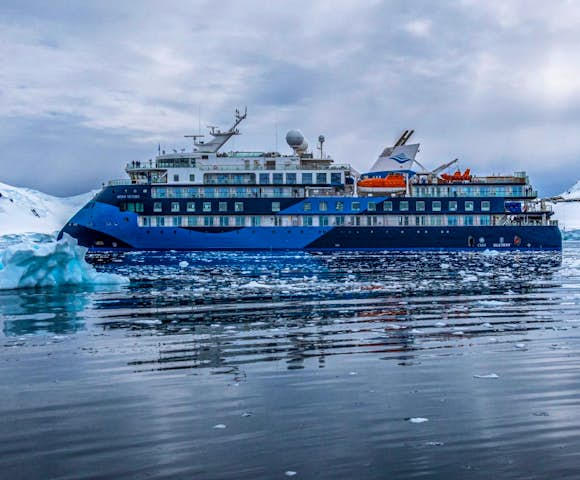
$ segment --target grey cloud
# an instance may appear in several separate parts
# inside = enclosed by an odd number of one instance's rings
[[[32,185],[53,193],[76,193],[94,187],[95,181],[120,176],[125,161],[152,156],[158,143],[184,145],[182,135],[198,127],[197,111],[201,110],[201,125],[229,122],[234,107],[249,105],[249,118],[233,147],[273,149],[276,123],[281,147],[285,128],[300,127],[313,142],[319,133],[327,134],[327,149],[341,163],[350,162],[363,172],[380,150],[404,128],[415,127],[422,146],[422,162],[431,166],[459,155],[463,165],[481,173],[527,169],[542,194],[559,193],[580,177],[577,156],[580,146],[580,88],[576,82],[580,66],[573,61],[580,38],[580,13],[572,2],[461,2],[291,2],[163,2],[84,2],[80,7],[66,2],[14,2],[4,5],[0,17],[1,60],[4,68],[0,76],[0,147],[3,153],[4,181]],[[38,161],[38,151],[51,174],[31,178],[29,166]]]

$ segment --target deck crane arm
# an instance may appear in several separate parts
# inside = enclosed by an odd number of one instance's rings
[[[457,162],[458,162],[458,158],[455,158],[455,159],[440,166],[435,169],[431,172],[433,175],[437,175],[442,171],[449,167]]]

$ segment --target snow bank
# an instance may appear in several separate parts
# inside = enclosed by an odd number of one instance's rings
[[[44,287],[56,287],[62,285],[77,285],[118,284],[127,283],[128,279],[119,275],[98,272],[84,260],[87,249],[78,245],[76,240],[65,234],[62,240],[39,244],[29,241],[10,246],[0,253],[0,290],[23,288]]]
[[[567,233],[573,230],[580,230],[580,180],[568,190],[560,195],[563,198],[567,200],[579,200],[578,202],[563,202],[554,204],[553,207],[555,214],[553,218],[559,220],[559,225],[564,232],[564,238],[569,239]]]
[[[65,198],[54,197],[31,189],[11,186],[0,182],[0,235],[19,234],[33,232],[50,234],[61,229],[64,224],[83,206],[95,195],[96,191],[89,192],[81,195]]]

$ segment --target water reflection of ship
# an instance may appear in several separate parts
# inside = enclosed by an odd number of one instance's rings
[[[2,317],[3,333],[6,337],[36,334],[70,334],[85,329],[83,314],[90,302],[87,292],[72,288],[62,288],[57,291],[43,290],[21,290],[0,292],[0,313]]]
[[[405,309],[397,308],[388,319],[383,311],[373,317],[368,311],[364,315],[340,314],[333,305],[322,307],[316,304],[302,304],[286,307],[283,312],[271,309],[257,313],[243,309],[238,312],[207,312],[204,317],[191,315],[187,318],[176,318],[175,314],[157,316],[155,321],[149,320],[106,323],[106,328],[129,328],[148,334],[153,333],[157,341],[160,336],[167,335],[168,341],[160,343],[157,358],[136,360],[130,364],[145,370],[209,369],[213,373],[233,374],[239,377],[244,366],[264,362],[285,362],[288,369],[301,369],[307,366],[324,368],[328,357],[380,352],[405,361],[413,356],[415,336],[407,330],[392,332],[387,325],[401,315],[409,315]],[[234,314],[238,320],[231,321]]]

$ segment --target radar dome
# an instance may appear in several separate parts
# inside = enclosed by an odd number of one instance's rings
[[[286,140],[288,144],[291,148],[295,148],[301,146],[305,139],[303,133],[298,130],[291,130],[287,132],[286,136]]]

